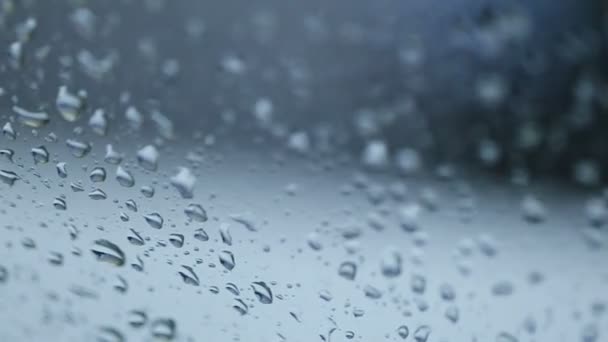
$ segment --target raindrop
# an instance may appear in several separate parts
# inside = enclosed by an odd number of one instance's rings
[[[157,168],[159,156],[158,150],[152,145],[147,145],[138,151],[136,156],[139,164],[145,169],[152,171],[155,171]]]
[[[273,296],[271,290],[266,284],[266,283],[261,281],[259,282],[253,282],[251,286],[257,299],[263,304],[271,304],[273,301]]]
[[[94,189],[88,194],[89,198],[93,199],[94,200],[103,200],[107,199],[107,195],[103,190],[99,189]]]
[[[58,164],[57,162],[56,168],[58,175],[61,178],[65,178],[68,176],[67,171],[66,165],[68,165],[64,162],[59,162]]]
[[[130,210],[134,212],[137,212],[138,210],[137,205],[135,201],[131,199],[130,199],[125,202],[125,206]]]
[[[105,239],[99,239],[94,242],[94,246],[91,250],[96,257],[98,261],[109,263],[116,266],[123,266],[125,262],[125,255],[123,251],[115,244]]]
[[[377,288],[370,285],[366,285],[364,288],[364,292],[365,296],[371,299],[380,299],[382,296],[382,292],[378,289]]]
[[[15,152],[11,149],[0,149],[0,156],[4,156],[9,162],[13,163],[13,159]]]
[[[2,129],[2,132],[4,136],[11,140],[15,140],[16,138],[16,133],[11,123],[10,122],[6,122]]]
[[[406,339],[409,335],[409,329],[406,325],[402,325],[397,329],[397,333],[402,339]]]
[[[144,311],[136,310],[131,310],[128,314],[128,323],[131,327],[136,328],[140,328],[144,326],[147,322],[147,315]]]
[[[321,236],[317,233],[316,232],[312,232],[308,234],[307,238],[307,242],[310,248],[316,251],[321,250],[322,248],[321,240]]]
[[[133,129],[138,129],[142,126],[144,118],[142,114],[134,107],[133,106],[129,106],[126,110],[125,112],[125,116],[130,125]]]
[[[106,172],[104,168],[102,167],[97,167],[93,168],[89,175],[90,180],[93,182],[104,182],[106,178]]]
[[[164,219],[157,213],[150,213],[152,214],[145,215],[144,218],[147,223],[153,228],[157,229],[161,229],[163,225],[164,221]]]
[[[12,186],[15,182],[15,181],[19,179],[19,176],[15,173],[11,171],[5,170],[0,170],[0,180],[4,183],[10,186]]]
[[[90,144],[76,140],[72,139],[68,139],[67,141],[66,139],[66,144],[68,147],[71,153],[74,157],[81,158],[85,156],[90,152],[91,148]]]
[[[178,272],[182,279],[185,284],[196,286],[199,286],[200,282],[198,277],[191,267],[190,266],[182,265],[182,269]]]
[[[200,241],[208,241],[209,239],[209,237],[205,230],[201,228],[200,228],[196,230],[195,229],[194,238]]]
[[[116,165],[121,163],[123,159],[124,158],[122,154],[116,151],[111,144],[107,144],[106,147],[106,153],[104,159],[107,163]]]
[[[31,149],[31,152],[34,159],[35,164],[44,164],[48,162],[49,160],[49,153],[45,147],[44,146],[40,146]]]
[[[422,294],[425,292],[426,286],[426,280],[423,276],[419,275],[413,275],[411,281],[411,287],[412,291],[418,294]]]
[[[151,332],[154,338],[160,338],[166,340],[173,340],[176,335],[176,323],[173,319],[167,318],[159,318],[151,323]]]
[[[55,209],[60,210],[65,210],[67,209],[67,205],[64,199],[60,198],[55,198],[53,202],[53,205]]]
[[[98,331],[96,338],[96,342],[124,342],[125,340],[121,332],[120,333],[117,329],[110,327],[101,327]]]
[[[135,183],[135,180],[131,173],[120,166],[118,166],[116,172],[116,179],[121,186],[126,187],[133,187]]]
[[[140,191],[144,197],[149,198],[153,197],[155,193],[155,189],[151,186],[147,186],[147,185],[141,187]]]
[[[401,255],[398,250],[392,247],[388,247],[384,252],[381,261],[381,266],[382,274],[386,277],[392,278],[396,277],[400,275],[402,271],[402,259]]]
[[[170,178],[170,183],[177,189],[180,194],[182,198],[188,199],[193,197],[193,192],[196,181],[196,178],[189,169],[184,167],[180,167],[177,174]]]
[[[454,305],[452,305],[448,307],[445,312],[445,317],[453,323],[457,323],[459,319],[459,308]]]
[[[324,300],[328,302],[332,300],[333,298],[332,294],[329,291],[325,290],[321,290],[319,293],[319,297]]]
[[[220,231],[220,235],[223,243],[230,246],[232,245],[232,238],[230,233],[228,224],[222,223],[224,224],[221,224],[219,229]]]
[[[206,222],[208,219],[207,214],[205,210],[201,205],[197,204],[189,204],[184,211],[188,218],[195,221],[202,222]]]
[[[73,192],[80,192],[84,191],[84,187],[79,183],[70,183],[70,186]]]
[[[226,289],[227,290],[233,294],[233,295],[237,296],[241,293],[240,292],[237,286],[233,283],[227,283],[225,287]]]
[[[229,251],[225,250],[220,252],[219,256],[219,260],[222,265],[228,270],[231,271],[235,266],[235,261],[233,253]]]
[[[49,122],[49,117],[48,113],[44,112],[35,112],[29,111],[17,106],[13,106],[13,110],[18,116],[19,121],[23,124],[30,127],[35,128],[39,128],[45,125]]]
[[[132,229],[130,229],[132,235],[128,236],[127,239],[130,243],[137,246],[141,246],[144,245],[144,240],[139,233]]]
[[[240,299],[234,299],[233,306],[234,309],[241,315],[246,315],[248,312],[248,306]]]
[[[138,256],[136,258],[136,263],[132,263],[131,266],[133,269],[139,272],[142,272],[144,268],[144,263],[142,259]]]
[[[173,233],[169,235],[169,242],[175,247],[180,248],[183,246],[184,242],[184,236],[181,234]]]
[[[49,263],[52,265],[57,266],[61,266],[63,263],[64,258],[62,254],[57,252],[50,252],[48,258]]]
[[[103,109],[96,109],[92,115],[89,120],[89,125],[93,131],[94,132],[99,135],[104,136],[106,135],[107,129],[107,120],[105,112]]]
[[[496,342],[518,342],[518,339],[512,335],[508,333],[504,332],[502,332],[498,334],[496,338]]]
[[[431,332],[431,331],[430,327],[426,325],[421,325],[423,326],[420,326],[415,330],[413,335],[416,342],[426,342]]]
[[[521,206],[522,206],[523,216],[525,220],[531,223],[539,223],[545,220],[546,216],[546,210],[542,202],[532,195],[528,195],[523,198]]]
[[[85,105],[84,98],[79,95],[75,95],[69,92],[66,86],[61,86],[58,91],[56,101],[56,105],[57,109],[63,118],[67,121],[71,122],[76,121],[79,117]]]
[[[339,266],[338,273],[340,276],[348,280],[354,280],[356,276],[357,268],[356,264],[352,262],[348,261],[344,262]]]

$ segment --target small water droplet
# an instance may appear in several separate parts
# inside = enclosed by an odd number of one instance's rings
[[[155,171],[158,165],[159,153],[157,149],[152,145],[147,145],[138,151],[136,155],[138,162],[143,168],[151,171]]]
[[[67,163],[63,162],[59,162],[58,164],[57,162],[56,168],[58,175],[61,178],[65,178],[68,176],[67,171]]]
[[[230,271],[231,270],[235,267],[235,261],[233,253],[229,251],[225,250],[220,252],[219,257],[220,262],[226,269]]]
[[[75,95],[69,92],[66,86],[61,86],[58,91],[56,101],[56,105],[57,109],[63,118],[67,121],[71,122],[76,121],[79,117],[85,105],[84,97],[80,97],[79,95]]]
[[[182,265],[182,269],[178,272],[182,279],[184,283],[189,284],[187,285],[199,286],[200,282],[198,277],[191,267],[190,266]]]
[[[103,190],[99,189],[94,189],[88,194],[89,198],[93,199],[94,200],[103,200],[107,199],[107,195]]]
[[[246,315],[248,312],[248,306],[240,299],[234,299],[233,306],[234,309],[241,315]]]
[[[184,211],[188,218],[195,221],[202,222],[206,222],[208,219],[207,214],[205,210],[201,205],[197,204],[189,204]]]
[[[19,179],[19,176],[15,173],[11,171],[5,170],[0,170],[0,180],[4,183],[10,186],[12,186],[15,182],[15,181]]]
[[[131,327],[136,328],[140,328],[144,326],[147,322],[147,315],[144,311],[138,310],[130,310],[128,314],[128,323]]]
[[[173,233],[169,235],[169,242],[175,247],[180,248],[183,246],[184,242],[184,236],[181,234]]]
[[[167,318],[161,318],[154,320],[151,324],[151,331],[152,335],[156,338],[160,338],[166,340],[173,340],[176,336],[176,329],[177,331],[176,323],[173,319]]]
[[[47,149],[43,146],[39,146],[31,149],[31,152],[34,159],[35,164],[43,164],[48,163],[49,159],[49,153]]]
[[[196,182],[196,178],[190,170],[190,169],[184,167],[180,167],[177,174],[170,178],[170,183],[177,189],[180,194],[182,198],[188,199],[193,197],[194,186]]]
[[[89,177],[92,182],[104,182],[106,178],[106,170],[102,167],[96,167],[91,170]]]
[[[407,338],[409,335],[409,328],[405,325],[401,325],[397,330],[397,334],[403,339],[407,339]]]
[[[64,199],[60,198],[55,198],[53,202],[53,207],[58,210],[65,210],[67,209],[67,205]]]
[[[357,267],[355,263],[348,261],[347,262],[343,262],[339,267],[338,272],[339,275],[344,278],[351,281],[355,279],[357,271]]]
[[[80,141],[72,139],[68,139],[67,141],[66,139],[66,144],[68,147],[70,151],[73,156],[78,158],[82,158],[87,155],[90,151],[91,149],[91,145],[85,142]]]

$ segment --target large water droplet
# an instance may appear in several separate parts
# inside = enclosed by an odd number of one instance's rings
[[[104,109],[96,109],[92,115],[89,120],[89,125],[94,132],[99,135],[104,136],[106,135],[108,125],[106,115]]]
[[[12,186],[15,182],[15,181],[19,179],[19,176],[15,173],[11,171],[5,170],[0,170],[0,180],[4,183],[10,186]]]
[[[430,327],[426,325],[421,325],[423,326],[419,326],[414,332],[414,335],[413,335],[416,342],[426,342],[431,332],[431,331]]]
[[[67,171],[66,163],[64,162],[58,162],[56,166],[57,173],[60,178],[65,178],[68,176]]]
[[[263,304],[271,304],[273,301],[273,296],[271,290],[266,284],[266,283],[261,281],[259,282],[253,282],[251,286],[257,299]]]
[[[94,168],[93,168],[89,175],[90,180],[93,182],[104,182],[106,178],[106,170],[102,167],[96,167]]]
[[[161,229],[163,225],[164,221],[164,220],[160,214],[156,213],[150,213],[152,214],[145,215],[144,218],[147,223],[153,228],[157,229]]]
[[[60,198],[55,198],[53,202],[53,205],[55,209],[60,210],[65,210],[67,209],[67,205],[64,199]]]
[[[144,168],[151,171],[155,171],[158,165],[159,153],[155,146],[151,145],[147,145],[138,151],[136,156],[139,164]]]
[[[94,189],[88,194],[89,198],[93,199],[94,200],[103,200],[107,199],[107,195],[103,190],[99,189]]]
[[[206,222],[208,219],[207,214],[205,210],[201,205],[197,204],[189,204],[184,211],[188,218],[195,221],[202,222]]]
[[[182,197],[187,199],[193,197],[193,192],[196,181],[196,178],[189,169],[184,167],[180,167],[178,173],[172,177],[171,176],[170,182],[178,191]]]
[[[125,255],[123,251],[115,244],[105,239],[99,239],[94,242],[94,246],[91,250],[96,257],[98,261],[109,263],[116,266],[123,266],[125,262]]]
[[[43,164],[48,163],[49,159],[49,153],[47,149],[43,146],[39,146],[39,147],[32,148],[31,151],[35,164]]]
[[[200,282],[198,277],[191,267],[190,266],[182,265],[182,269],[178,272],[185,284],[196,286],[199,286]]]
[[[225,250],[219,253],[219,260],[222,265],[228,270],[232,270],[235,266],[235,261],[233,253],[229,251]]]
[[[44,112],[35,112],[29,111],[17,106],[13,106],[13,110],[18,116],[19,121],[23,124],[27,126],[35,128],[39,128],[45,125],[49,122],[49,117],[48,113]]]
[[[121,186],[128,187],[133,187],[135,183],[135,180],[131,173],[120,166],[118,166],[116,172],[116,179]]]
[[[200,228],[196,230],[195,229],[194,238],[200,241],[208,241],[209,239],[209,237],[205,230],[201,228]]]
[[[175,247],[180,248],[183,246],[184,242],[184,236],[181,234],[173,233],[169,235],[169,242]]]
[[[63,118],[67,121],[71,122],[76,121],[79,117],[85,105],[84,101],[84,97],[80,97],[79,95],[75,95],[69,92],[66,86],[61,86],[58,91],[56,101],[56,105],[57,109]]]
[[[348,261],[347,262],[343,262],[339,267],[338,272],[339,275],[344,278],[350,280],[354,280],[356,276],[357,271],[357,267],[355,263]]]
[[[151,332],[154,338],[159,338],[165,340],[173,340],[176,335],[176,323],[173,319],[167,318],[160,318],[155,320],[151,324]]]
[[[234,299],[233,306],[234,309],[241,315],[246,315],[248,312],[248,307],[242,300],[237,298],[238,299]]]
[[[72,155],[78,158],[81,158],[85,156],[90,152],[91,148],[90,144],[80,141],[72,139],[68,139],[67,141],[66,139],[66,144],[68,147]]]
[[[397,333],[402,339],[406,339],[409,335],[409,329],[406,325],[402,325],[397,329]]]

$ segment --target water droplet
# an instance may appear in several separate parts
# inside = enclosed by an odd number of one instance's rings
[[[71,122],[76,121],[79,117],[85,105],[84,98],[73,94],[69,92],[66,86],[61,86],[58,91],[56,101],[56,105],[57,109],[63,118],[67,121]]]
[[[266,284],[266,283],[261,281],[259,282],[253,282],[251,286],[257,299],[263,304],[271,304],[273,301],[273,296],[271,290]]]
[[[0,265],[0,284],[6,283],[8,281],[9,275],[8,271],[5,266]]]
[[[370,285],[366,285],[364,288],[364,292],[365,296],[371,299],[380,299],[382,296],[382,292],[378,289],[375,287]]]
[[[195,229],[194,238],[200,241],[208,241],[209,239],[209,237],[205,230],[201,228],[200,228],[196,230]]]
[[[246,315],[248,312],[248,306],[240,299],[234,299],[233,306],[234,309],[241,315]]]
[[[0,149],[0,156],[4,156],[9,162],[13,163],[13,158],[15,153],[14,150],[10,149]]]
[[[106,147],[106,153],[104,159],[107,163],[116,165],[121,163],[123,159],[123,155],[115,150],[111,144],[107,144]]]
[[[152,145],[147,145],[138,151],[136,156],[139,164],[145,169],[152,171],[156,170],[158,165],[159,153],[157,149]]]
[[[153,197],[155,193],[155,189],[151,186],[147,186],[147,185],[141,187],[140,191],[144,197],[149,198]]]
[[[16,138],[16,133],[11,123],[10,122],[6,122],[2,129],[2,132],[4,136],[11,140],[15,140]]]
[[[55,209],[60,210],[65,210],[67,209],[67,205],[64,199],[60,198],[55,198],[53,202],[53,205]]]
[[[92,115],[89,120],[89,125],[94,132],[99,135],[104,136],[106,135],[108,125],[105,111],[102,109],[96,109]]]
[[[126,187],[133,187],[135,183],[135,180],[131,173],[120,166],[118,166],[116,172],[116,179],[121,186]]]
[[[64,162],[58,162],[56,166],[57,173],[60,178],[65,178],[68,176],[67,171],[66,163]]]
[[[546,216],[546,210],[542,202],[535,197],[531,195],[526,195],[522,201],[522,208],[524,219],[531,223],[539,223],[545,220]]]
[[[508,333],[504,332],[502,332],[498,334],[496,338],[496,342],[518,342],[518,339],[512,335]]]
[[[393,247],[388,247],[384,252],[381,261],[381,266],[382,274],[386,277],[392,278],[396,277],[400,275],[402,271],[402,259],[401,255],[397,249]]]
[[[45,147],[44,146],[40,146],[31,149],[31,152],[34,159],[35,164],[43,164],[48,163],[49,159],[49,153]]]
[[[96,257],[98,261],[106,262],[115,266],[123,266],[125,263],[125,255],[123,251],[115,244],[107,240],[103,239],[99,239],[94,242],[94,246],[91,250]]]
[[[94,200],[103,200],[107,199],[107,195],[103,190],[99,189],[94,189],[88,194],[89,198],[93,199]]]
[[[222,265],[228,270],[232,270],[235,266],[235,261],[233,253],[229,251],[225,250],[219,253],[219,260]]]
[[[421,325],[423,326],[419,326],[414,332],[414,335],[413,335],[416,342],[426,342],[431,332],[431,328],[430,327],[426,325]]]
[[[123,294],[127,292],[128,288],[128,284],[126,280],[122,277],[117,275],[115,285],[114,283],[113,288],[118,292]]]
[[[19,176],[15,173],[11,171],[5,170],[0,170],[0,180],[4,183],[10,186],[12,186],[15,182],[15,181],[19,179]]]
[[[451,305],[446,309],[445,313],[445,317],[453,323],[454,323],[458,322],[459,318],[459,309],[455,305]]]
[[[131,310],[128,314],[128,323],[131,327],[136,328],[140,328],[144,326],[147,322],[147,315],[145,312],[138,310]]]
[[[60,266],[63,264],[63,260],[64,260],[63,254],[56,252],[50,252],[48,258],[49,263],[52,265],[56,266]]]
[[[356,276],[357,268],[356,264],[352,262],[348,261],[344,262],[339,266],[338,273],[340,276],[348,280],[354,280]]]
[[[193,192],[196,181],[196,178],[189,169],[184,167],[180,167],[177,174],[170,178],[170,183],[177,189],[180,194],[182,198],[188,199],[193,197]]]
[[[141,246],[144,245],[144,240],[139,233],[132,229],[130,229],[132,235],[128,236],[127,239],[130,243],[137,246]]]
[[[135,201],[131,199],[130,199],[125,202],[125,206],[130,210],[134,212],[137,212],[138,210],[137,205]]]
[[[29,111],[17,106],[13,106],[13,110],[18,116],[19,121],[23,124],[27,126],[35,128],[39,128],[49,123],[49,117],[48,113],[44,112],[35,112]]]
[[[197,204],[189,204],[184,211],[188,218],[195,221],[202,222],[206,222],[208,219],[207,214],[205,210],[201,205]]]
[[[345,333],[345,337],[348,339],[353,339],[355,337],[355,333],[352,331],[346,331]]]
[[[183,246],[184,242],[184,236],[181,234],[173,233],[169,235],[169,242],[175,247],[180,248]]]
[[[423,276],[419,275],[413,275],[411,281],[411,288],[413,292],[418,294],[422,294],[425,292],[426,286],[426,280]]]
[[[232,238],[230,233],[228,224],[222,223],[220,226],[219,231],[220,229],[220,235],[223,243],[230,246],[232,245]]]
[[[443,284],[440,288],[440,294],[442,299],[446,301],[452,301],[455,299],[456,295],[454,289],[451,285],[447,284]]]
[[[176,335],[176,323],[173,319],[167,318],[159,318],[151,323],[151,331],[152,335],[156,338],[160,338],[166,340],[173,340]]]
[[[100,327],[97,334],[96,338],[96,342],[123,342],[125,341],[124,337],[121,332],[114,328],[110,327]]]
[[[93,168],[89,175],[90,180],[93,182],[104,182],[106,178],[106,172],[104,168],[102,167],[97,167]]]
[[[314,232],[312,232],[308,234],[307,238],[307,242],[310,248],[316,251],[317,251],[322,249],[321,237],[318,233]]]
[[[329,291],[325,290],[321,290],[319,293],[319,297],[324,300],[328,302],[332,300],[333,298],[332,294]]]
[[[511,282],[507,281],[499,281],[492,286],[492,293],[496,296],[508,296],[512,294],[514,290],[513,284]]]
[[[130,106],[126,109],[125,114],[125,116],[128,121],[130,125],[133,129],[139,129],[143,124],[144,117],[143,116],[135,107],[131,106]]]
[[[131,267],[135,270],[139,272],[142,272],[144,269],[144,263],[142,259],[138,256],[136,257],[136,261],[135,263],[131,263]]]
[[[90,152],[91,148],[90,144],[76,140],[72,139],[68,139],[67,141],[66,139],[66,144],[68,147],[71,153],[74,157],[81,158],[85,156]]]
[[[409,335],[409,328],[405,325],[401,325],[397,330],[397,334],[403,339],[407,339],[407,338]]]
[[[233,283],[227,283],[225,287],[226,289],[227,290],[232,293],[232,294],[236,296],[240,295],[240,292],[237,286]]]
[[[199,286],[200,282],[198,277],[191,267],[190,266],[182,265],[182,269],[178,272],[182,279],[184,283],[189,284],[187,285]]]
[[[153,228],[157,229],[161,229],[163,225],[164,221],[164,219],[157,213],[150,213],[152,214],[145,215],[144,218],[147,223]]]

